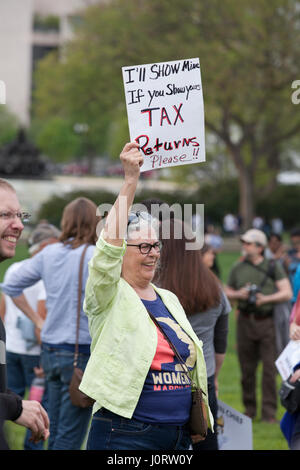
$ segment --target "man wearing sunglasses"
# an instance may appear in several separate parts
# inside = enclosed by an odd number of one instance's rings
[[[42,439],[47,439],[49,435],[49,422],[47,413],[41,405],[35,401],[24,400],[16,394],[7,389],[6,378],[6,365],[5,330],[1,317],[0,320],[0,450],[8,449],[3,433],[3,424],[5,420],[11,420],[32,430],[32,441],[37,442]],[[16,245],[24,228],[23,222],[29,218],[29,214],[22,212],[20,206],[15,190],[8,182],[0,179],[0,262],[13,257],[15,255]]]
[[[232,268],[225,291],[229,299],[237,302],[238,313],[237,324],[237,340],[238,356],[241,369],[241,380],[243,401],[245,408],[245,414],[252,418],[256,416],[257,411],[256,394],[256,372],[259,360],[263,362],[262,393],[262,420],[268,422],[275,422],[276,409],[277,405],[276,372],[275,361],[277,357],[275,330],[273,316],[274,305],[291,299],[292,295],[291,287],[286,274],[280,263],[275,262],[271,273],[269,261],[264,257],[264,251],[267,245],[267,238],[263,231],[256,229],[249,229],[241,238],[243,259]]]

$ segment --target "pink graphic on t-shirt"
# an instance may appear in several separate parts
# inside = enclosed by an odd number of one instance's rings
[[[156,327],[158,338],[157,347],[156,352],[151,365],[150,369],[153,370],[157,370],[161,371],[162,369],[161,367],[162,363],[173,363],[174,361],[174,354],[167,341],[161,331]]]

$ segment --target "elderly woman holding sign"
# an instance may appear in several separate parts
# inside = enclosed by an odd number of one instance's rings
[[[117,199],[107,217],[106,224],[97,242],[95,253],[89,264],[89,276],[86,287],[85,306],[92,338],[91,355],[81,383],[80,389],[95,400],[93,415],[87,446],[88,450],[189,450],[191,443],[189,423],[192,395],[190,375],[194,386],[199,387],[205,392],[204,401],[208,424],[212,426],[212,417],[207,402],[207,384],[206,369],[201,345],[191,326],[176,296],[169,291],[157,288],[151,283],[160,257],[161,243],[157,237],[156,222],[148,213],[129,213],[138,183],[143,158],[136,143],[127,143],[120,155],[125,174],[124,182]],[[192,440],[200,440],[201,436],[192,436]],[[184,363],[175,355],[175,349]]]

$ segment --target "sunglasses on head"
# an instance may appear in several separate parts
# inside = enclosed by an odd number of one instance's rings
[[[128,218],[128,222],[127,226],[129,226],[131,224],[137,224],[141,221],[139,220],[142,219],[150,222],[154,220],[152,216],[148,212],[142,211],[139,211],[135,212],[130,212]]]

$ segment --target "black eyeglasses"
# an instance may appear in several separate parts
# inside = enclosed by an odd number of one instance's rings
[[[1,211],[0,214],[0,218],[3,220],[11,220],[15,218],[16,217],[23,223],[24,223],[28,222],[31,216],[29,213],[25,212],[19,212],[5,211]]]
[[[146,242],[138,244],[127,244],[127,246],[137,246],[139,249],[141,254],[145,255],[150,253],[151,249],[153,248],[156,250],[154,251],[160,252],[160,251],[162,247],[162,242],[160,241],[158,241],[153,244],[147,243]]]

